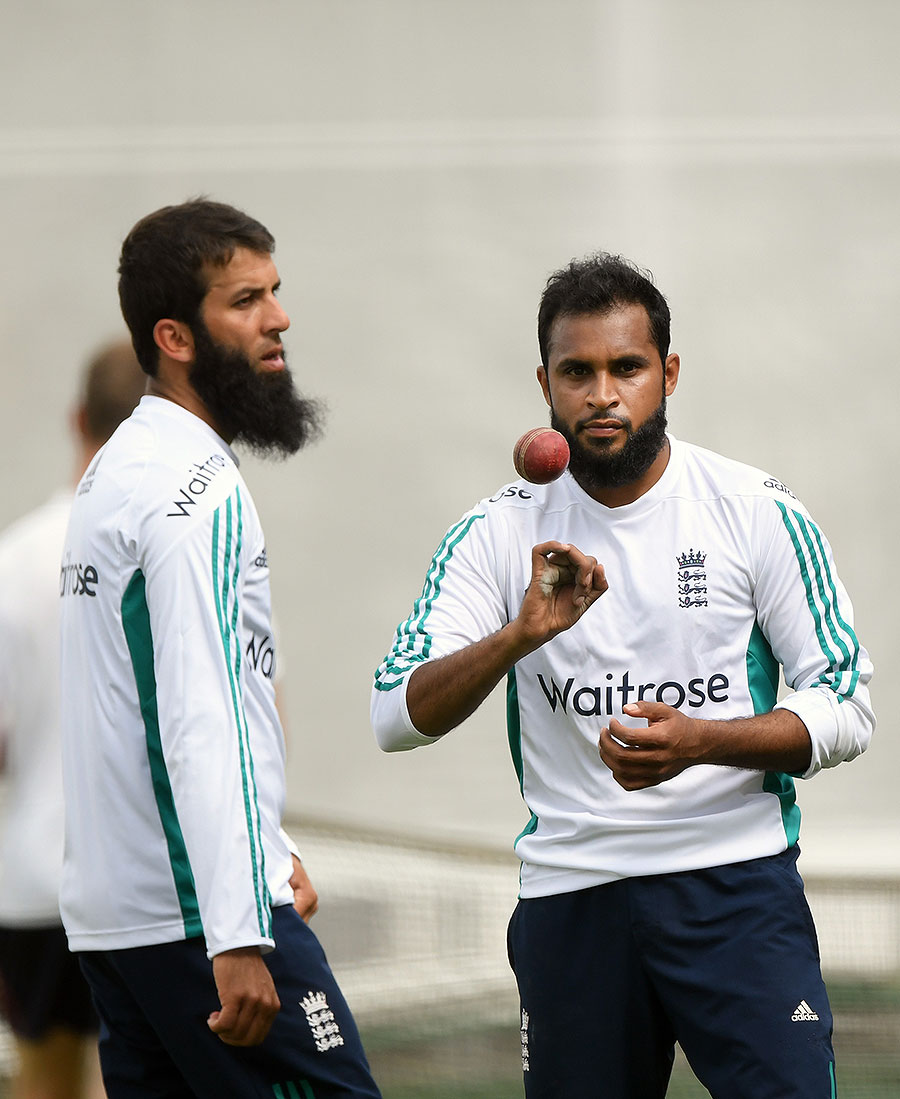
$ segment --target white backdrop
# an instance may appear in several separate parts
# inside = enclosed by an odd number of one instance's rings
[[[895,315],[900,285],[900,79],[895,58],[900,9],[892,0],[758,0],[751,4],[708,0],[261,0],[157,0],[155,4],[4,0],[0,61],[0,196],[3,212],[0,525],[26,510],[66,477],[72,460],[65,422],[82,361],[99,341],[119,331],[114,274],[120,241],[135,220],[153,208],[202,192],[245,208],[274,231],[285,306],[294,321],[287,342],[300,385],[329,403],[328,436],[313,450],[283,465],[244,462],[269,540],[290,731],[290,808],[388,827],[507,844],[527,820],[508,757],[500,697],[438,747],[401,756],[380,756],[367,726],[371,674],[418,592],[431,552],[460,512],[511,478],[511,443],[547,416],[536,382],[535,311],[546,276],[574,256],[600,248],[623,253],[651,269],[673,308],[673,349],[682,353],[682,380],[670,406],[674,433],[764,467],[792,486],[828,533],[879,673],[872,690],[882,724],[868,756],[801,788],[807,860],[832,868],[896,864],[898,742],[888,687],[898,662],[893,552],[898,532],[894,476],[898,455]]]

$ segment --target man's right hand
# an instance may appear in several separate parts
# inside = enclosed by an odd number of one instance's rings
[[[246,947],[223,952],[213,957],[213,972],[221,1007],[208,1016],[208,1027],[226,1044],[237,1046],[252,1046],[260,1044],[266,1037],[281,1006],[272,978],[258,947]]]
[[[576,623],[585,612],[608,588],[603,567],[570,544],[548,540],[532,549],[532,577],[517,617],[495,633],[447,656],[421,663],[410,675],[406,697],[409,717],[418,731],[429,736],[443,735],[469,717],[516,662]]]
[[[511,625],[530,641],[536,641],[534,649],[574,625],[586,611],[608,588],[603,567],[595,558],[587,556],[571,544],[549,541],[532,548],[532,577],[517,618]]]

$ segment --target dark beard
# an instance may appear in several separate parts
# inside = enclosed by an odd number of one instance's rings
[[[258,373],[245,355],[215,342],[199,319],[192,327],[195,347],[195,360],[188,375],[190,383],[208,410],[219,431],[229,440],[243,444],[259,456],[287,457],[321,434],[322,413],[319,403],[300,396],[294,387],[292,376],[287,367],[278,372]]]
[[[623,487],[638,481],[648,470],[666,442],[666,399],[664,394],[659,407],[636,431],[632,429],[630,421],[621,419],[628,438],[624,446],[618,453],[606,453],[601,444],[586,445],[579,435],[572,433],[557,417],[555,411],[551,409],[551,426],[565,437],[570,447],[569,471],[588,495],[606,489]]]

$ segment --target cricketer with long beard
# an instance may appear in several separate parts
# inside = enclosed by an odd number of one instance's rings
[[[824,535],[790,489],[767,473],[681,441],[666,431],[666,402],[675,392],[682,363],[669,348],[670,313],[650,277],[622,258],[601,253],[570,264],[549,278],[538,310],[539,382],[555,428],[568,438],[571,456],[567,473],[547,486],[514,481],[487,497],[448,531],[427,572],[424,589],[375,675],[371,716],[380,747],[393,752],[433,744],[472,713],[497,683],[506,680],[508,742],[528,815],[514,846],[522,864],[519,899],[509,926],[508,951],[520,993],[522,1069],[527,1099],[661,1099],[667,1090],[676,1039],[705,1088],[718,1099],[833,1099],[836,1084],[831,1017],[811,918],[797,869],[799,822],[796,783],[864,752],[875,726],[867,688],[872,665],[854,633],[852,609]],[[777,702],[780,667],[789,692]]]
[[[138,222],[122,244],[118,294],[139,362],[148,376],[147,394],[89,467],[77,490],[61,568],[63,739],[67,831],[61,909],[71,949],[78,954],[101,1018],[100,1057],[109,1097],[378,1096],[352,1016],[308,922],[318,902],[293,843],[280,826],[285,797],[284,740],[275,702],[268,555],[263,530],[232,445],[245,445],[260,454],[287,457],[317,435],[318,406],[295,391],[281,338],[290,323],[279,301],[273,237],[260,223],[226,204],[200,199],[159,210]]]

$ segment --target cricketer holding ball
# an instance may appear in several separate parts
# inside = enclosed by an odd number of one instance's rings
[[[549,278],[539,309],[540,383],[554,426],[570,442],[569,472],[543,488],[521,481],[500,489],[455,523],[436,552],[423,592],[376,673],[371,714],[378,743],[388,752],[432,744],[471,714],[500,680],[506,679],[509,741],[529,819],[515,843],[522,862],[520,899],[509,927],[509,954],[519,987],[525,1094],[530,1099],[656,1099],[666,1093],[677,1039],[702,1083],[716,1099],[832,1099],[835,1093],[831,1013],[820,970],[815,932],[796,867],[799,823],[795,782],[860,755],[875,727],[867,686],[873,668],[853,629],[853,613],[824,535],[789,488],[765,473],[678,440],[666,433],[666,400],[675,391],[681,362],[669,349],[670,310],[651,280],[626,260],[601,253],[570,265]],[[775,701],[780,666],[790,693]]]

